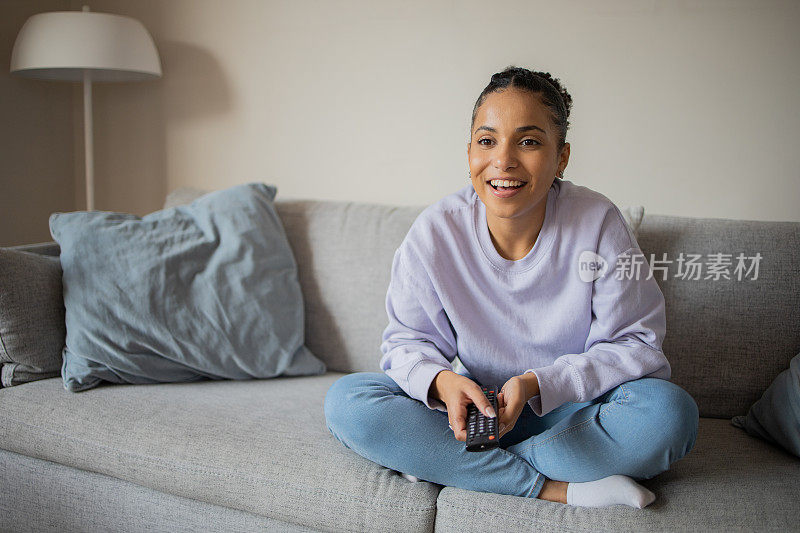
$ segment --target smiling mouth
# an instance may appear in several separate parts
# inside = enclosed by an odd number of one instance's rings
[[[519,189],[528,183],[520,180],[500,180],[494,179],[492,180],[487,180],[486,183],[493,187],[495,190],[504,191]]]

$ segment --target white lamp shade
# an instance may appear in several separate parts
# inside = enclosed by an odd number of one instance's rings
[[[11,73],[27,77],[52,80],[83,81],[85,70],[91,81],[141,81],[160,77],[162,72],[159,57],[152,38],[144,26],[137,20],[129,17],[111,14],[82,11],[41,13],[31,16],[19,32],[12,53],[10,68]]]

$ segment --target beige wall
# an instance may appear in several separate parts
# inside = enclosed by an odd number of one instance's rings
[[[800,149],[800,108],[796,104],[800,82],[800,1],[786,0],[423,1],[406,2],[275,0],[96,0],[91,9],[135,16],[151,31],[161,54],[165,77],[152,83],[95,86],[97,208],[142,214],[159,208],[167,192],[184,185],[214,189],[255,180],[277,184],[280,198],[307,198],[426,205],[467,184],[466,145],[471,107],[491,74],[511,64],[550,71],[564,82],[575,100],[569,135],[573,153],[565,177],[604,193],[619,205],[642,204],[648,213],[770,220],[800,220]],[[73,102],[77,129],[75,194],[78,207],[84,204],[80,93],[77,86]]]
[[[10,59],[16,35],[29,16],[39,12],[69,9],[69,0],[0,0],[0,247],[51,240],[48,224],[49,214],[56,211],[70,211],[76,208],[74,197],[74,159],[72,87],[68,84],[18,78],[9,76]]]

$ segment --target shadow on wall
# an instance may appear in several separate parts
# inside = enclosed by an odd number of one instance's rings
[[[165,41],[159,44],[162,53],[163,69],[165,73],[161,97],[164,115],[169,120],[193,120],[227,112],[231,109],[231,91],[219,62],[208,50],[190,44],[174,41]]]
[[[142,215],[161,209],[169,188],[169,144],[168,129],[185,127],[187,123],[224,113],[231,109],[231,92],[220,64],[208,50],[186,43],[174,41],[157,41],[157,47],[161,56],[163,76],[160,80],[140,84],[110,85],[98,86],[95,119],[95,131],[98,209],[127,212]],[[79,176],[84,176],[82,167]]]

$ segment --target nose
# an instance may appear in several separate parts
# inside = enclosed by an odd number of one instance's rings
[[[508,143],[502,143],[497,146],[494,158],[494,166],[500,170],[503,171],[516,167],[517,163],[512,150]]]

